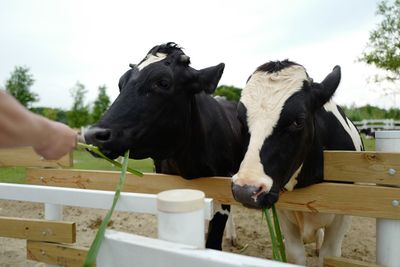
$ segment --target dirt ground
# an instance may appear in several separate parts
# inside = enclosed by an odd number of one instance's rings
[[[225,240],[223,246],[223,250],[226,251],[264,258],[271,258],[271,246],[269,240],[267,227],[265,221],[262,221],[261,212],[244,208],[237,206],[233,206],[233,213],[238,239],[238,245],[235,247]],[[375,219],[357,217],[353,217],[353,221],[351,229],[346,236],[343,244],[342,253],[343,257],[371,262],[375,262]],[[77,223],[77,244],[81,246],[90,246],[99,225],[106,212],[107,211],[70,207],[64,208],[64,220],[69,221],[73,221]],[[129,232],[146,236],[153,237],[157,237],[156,220],[155,216],[120,212],[116,212],[113,216],[112,223],[109,228],[121,231]],[[33,261],[26,260],[26,241],[22,240],[6,238],[0,238],[0,266],[44,266]],[[43,205],[14,201],[0,201],[0,216],[9,216],[29,218],[43,218]],[[306,249],[308,259],[307,266],[317,266],[317,257],[315,253],[315,244],[309,244]]]

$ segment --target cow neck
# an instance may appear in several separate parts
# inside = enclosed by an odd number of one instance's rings
[[[314,121],[315,128],[314,126],[314,132],[310,148],[306,153],[301,171],[297,178],[297,183],[295,188],[299,188],[322,182],[323,180],[323,143],[321,139],[321,133],[318,131],[320,130]]]
[[[227,164],[231,164],[229,159],[225,159],[226,155],[223,155],[221,151],[217,151],[213,146],[217,141],[222,147],[226,147],[223,142],[229,142],[229,139],[222,130],[228,120],[221,120],[221,116],[224,116],[222,108],[211,96],[202,93],[193,96],[190,109],[190,117],[189,136],[185,139],[185,143],[179,151],[171,159],[178,170],[179,174],[187,178],[193,178],[218,175],[229,175],[228,170],[232,167],[227,167],[219,161],[228,161]],[[218,138],[218,140],[213,139]]]

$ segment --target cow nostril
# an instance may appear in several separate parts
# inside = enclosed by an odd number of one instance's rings
[[[95,139],[99,141],[106,141],[110,139],[111,135],[111,130],[106,129],[102,129],[102,130],[96,132],[95,135]]]

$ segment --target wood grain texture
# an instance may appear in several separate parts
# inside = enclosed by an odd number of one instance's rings
[[[395,188],[379,186],[374,186],[351,184],[329,183],[325,182],[289,192],[282,193],[278,203],[277,208],[301,211],[342,214],[345,214],[366,217],[394,219],[400,219],[400,206],[392,207],[392,200],[400,198],[400,188]]]
[[[349,259],[338,257],[325,257],[324,260],[324,267],[383,267],[383,266],[375,264],[376,263],[370,263],[357,260]]]
[[[223,203],[235,203],[231,191],[231,179],[222,177],[204,178],[189,180],[184,179],[180,176],[168,175],[153,173],[145,173],[143,177],[138,177],[127,173],[124,189],[125,192],[147,193],[156,194],[162,191],[166,190],[182,188],[189,189],[197,189],[205,192],[207,196]],[[26,174],[26,184],[45,185],[65,187],[104,190],[114,191],[119,178],[120,173],[113,171],[68,170],[54,169],[40,169],[28,168]]]
[[[347,151],[324,151],[324,178],[328,181],[345,181],[359,183],[370,183],[382,185],[400,186],[400,153],[375,152],[365,151],[361,152]],[[393,169],[395,173],[390,174],[388,170]]]
[[[13,218],[9,217],[0,217],[0,236],[5,237],[35,240],[53,242],[74,243],[76,240],[76,226],[74,222],[56,221],[50,221],[34,219]]]
[[[18,148],[0,149],[0,167],[13,167],[17,166],[30,167],[55,168],[64,167],[71,167],[73,163],[72,158],[72,152],[64,156],[58,160],[45,160],[39,155],[30,147],[20,147]]]
[[[77,267],[81,267],[83,264],[88,251],[88,249],[86,248],[69,245],[45,242],[33,241],[27,240],[27,259],[28,259],[49,264],[55,264],[60,266]]]
[[[277,207],[284,209],[314,212],[345,214],[368,217],[400,219],[400,207],[393,207],[391,204],[393,199],[399,199],[400,195],[400,188],[351,184],[329,183],[326,182],[301,189],[297,189],[292,192],[285,192],[281,194]],[[186,180],[178,176],[151,173],[147,173],[142,177],[138,177],[131,175],[127,175],[124,191],[128,192],[145,193],[150,193],[154,194],[165,190],[181,188],[197,189],[205,192],[206,196],[225,204],[241,204],[234,200],[231,191],[231,179],[219,177],[202,178],[191,180]],[[40,185],[107,190],[114,191],[119,176],[119,172],[108,172],[73,170],[43,169],[36,169],[32,168],[27,170],[27,183]]]

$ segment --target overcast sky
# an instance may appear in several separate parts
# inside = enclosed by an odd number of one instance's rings
[[[288,58],[305,66],[315,81],[321,81],[336,64],[342,66],[342,82],[335,96],[337,103],[349,105],[353,103],[359,106],[368,103],[387,107],[396,103],[390,98],[384,97],[374,84],[367,83],[368,77],[375,73],[375,69],[357,61],[368,40],[369,33],[379,21],[375,15],[377,0],[347,0],[325,1],[318,0],[232,1],[205,0],[199,1],[51,1],[0,0],[0,86],[3,87],[15,65],[29,67],[36,81],[31,89],[40,95],[40,102],[34,105],[68,108],[73,104],[69,89],[79,80],[89,91],[87,99],[93,103],[99,85],[105,84],[112,99],[118,95],[117,83],[120,77],[128,68],[128,63],[138,63],[154,45],[171,41],[178,43],[190,57],[194,68],[202,68],[224,62],[226,67],[220,84],[232,85],[243,88],[250,74],[260,65],[271,60],[282,60]]]

